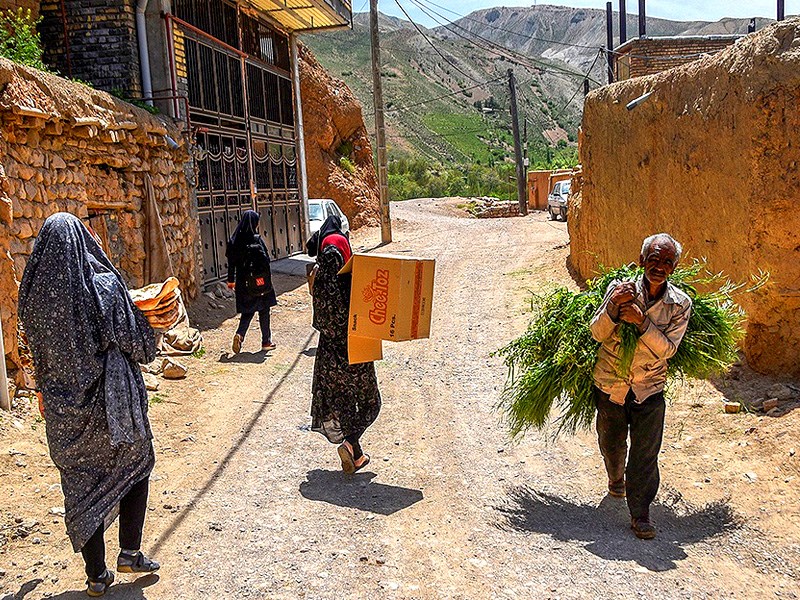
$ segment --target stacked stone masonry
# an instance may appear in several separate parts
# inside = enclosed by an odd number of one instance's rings
[[[694,37],[680,38],[672,37],[635,39],[628,43],[626,49],[616,58],[616,79],[620,81],[635,77],[655,74],[699,59],[706,54],[714,54],[735,43],[737,38],[733,36],[723,37]]]
[[[643,237],[663,230],[672,233],[684,246],[687,259],[707,257],[711,271],[722,271],[735,281],[745,281],[762,270],[770,274],[770,283],[754,293],[738,296],[748,316],[744,350],[749,363],[760,372],[800,376],[800,202],[800,17],[772,25],[709,58],[653,75],[605,86],[589,94],[585,104],[579,147],[582,177],[574,177],[569,209],[570,261],[581,278],[593,277],[599,264],[618,265],[637,259]],[[646,101],[628,112],[626,104],[650,90],[656,90]]]
[[[16,302],[18,285],[37,234],[47,216],[62,210],[85,219],[104,240],[107,252],[132,288],[149,283],[144,280],[145,177],[151,178],[168,248],[178,278],[188,299],[197,295],[199,255],[197,223],[190,186],[190,147],[180,128],[100,91],[0,59],[0,274],[0,309],[7,358],[16,363]]]
[[[40,9],[42,20],[39,28],[45,47],[45,63],[60,73],[71,78],[92,83],[95,87],[129,98],[138,98],[142,96],[139,73],[138,49],[136,36],[135,11],[136,0],[42,0]],[[66,44],[64,38],[65,30],[67,34]]]

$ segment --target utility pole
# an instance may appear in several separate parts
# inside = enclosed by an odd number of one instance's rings
[[[523,122],[523,164],[527,172],[529,166],[528,149],[528,140],[527,127],[528,119],[524,117]]]
[[[777,3],[777,20],[782,22],[785,18],[785,4],[784,0],[778,0]]]
[[[614,65],[613,42],[613,15],[612,2],[606,2],[606,31],[607,35],[606,52],[607,63],[608,83],[613,83],[614,79]]]
[[[513,69],[509,68],[508,70],[512,124],[512,128],[514,140],[517,186],[517,192],[520,215],[527,215],[527,200],[526,195],[527,179],[523,162],[517,108],[516,87],[516,83]]]
[[[388,188],[387,159],[381,76],[380,69],[381,65],[379,41],[378,20],[378,0],[370,0],[370,20],[373,90],[376,136],[377,169],[380,197],[381,233],[382,243],[386,244],[392,241]]]

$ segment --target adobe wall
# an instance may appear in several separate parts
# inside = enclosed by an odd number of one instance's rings
[[[591,93],[585,102],[580,149],[583,183],[571,199],[569,227],[572,265],[581,277],[589,278],[600,264],[615,265],[637,259],[642,238],[654,232],[668,231],[683,243],[688,257],[707,257],[712,270],[721,270],[736,280],[745,280],[762,269],[771,273],[771,284],[759,292],[740,297],[749,317],[744,350],[751,365],[762,372],[800,376],[800,144],[800,19],[796,18],[770,26],[714,56],[655,75],[606,86]],[[653,89],[655,94],[632,111],[626,110],[626,103]]]
[[[46,73],[26,68],[0,58],[0,308],[6,353],[13,363],[16,359],[16,303],[18,286],[35,238],[45,219],[55,212],[66,211],[91,220],[92,225],[106,240],[108,253],[132,288],[144,285],[144,178],[150,174],[172,262],[185,294],[191,299],[197,292],[198,242],[197,220],[189,184],[189,147],[179,128],[107,94]]]

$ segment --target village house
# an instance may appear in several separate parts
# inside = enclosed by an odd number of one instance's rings
[[[209,284],[224,277],[227,267],[224,255],[225,241],[244,210],[253,209],[260,213],[262,232],[276,260],[301,250],[306,231],[306,186],[297,48],[298,33],[350,27],[352,19],[351,3],[340,0],[313,0],[289,3],[277,0],[58,0],[42,0],[40,30],[45,48],[45,62],[60,73],[126,99],[143,101],[183,124],[183,131],[195,137],[193,191],[195,196],[201,248],[202,283]],[[36,5],[28,0],[17,0],[13,5]]]
[[[621,81],[636,77],[653,74],[697,60],[705,56],[712,55],[733,44],[744,36],[738,34],[723,35],[661,36],[635,38],[626,41],[614,49],[614,81]]]
[[[225,243],[244,210],[253,209],[261,213],[260,230],[275,260],[302,251],[307,229],[307,185],[300,95],[297,35],[302,32],[351,27],[351,4],[337,0],[311,0],[300,3],[268,0],[63,0],[55,1],[0,0],[0,10],[22,8],[39,15],[45,62],[63,78],[0,59],[0,288],[0,310],[7,358],[16,365],[16,290],[36,235],[47,216],[59,210],[73,212],[92,225],[132,288],[154,281],[153,244],[161,239],[187,299],[226,276]],[[151,108],[153,114],[128,102]]]

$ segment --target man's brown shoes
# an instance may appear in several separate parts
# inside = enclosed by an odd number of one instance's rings
[[[653,525],[650,523],[649,518],[631,518],[631,528],[636,536],[638,538],[648,540],[656,537],[656,531]]]

